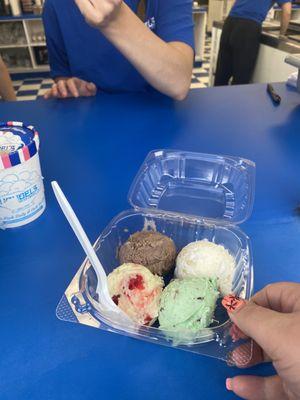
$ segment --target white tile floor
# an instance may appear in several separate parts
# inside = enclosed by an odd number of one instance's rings
[[[31,78],[29,79],[12,81],[17,94],[17,98],[19,101],[34,100],[43,97],[44,93],[51,87],[53,82],[51,79],[35,78]],[[211,38],[207,36],[205,47],[205,54],[203,62],[195,62],[192,79],[191,85],[191,89],[208,87],[209,75],[209,64],[211,44]]]

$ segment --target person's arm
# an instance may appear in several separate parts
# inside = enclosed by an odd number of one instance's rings
[[[286,34],[289,24],[291,16],[292,4],[291,2],[284,2],[286,3],[281,4],[282,13],[281,18],[281,24],[280,31],[280,35],[283,36]]]
[[[74,0],[89,24],[99,29],[102,33],[132,64],[139,72],[155,89],[175,99],[181,100],[185,98],[189,90],[191,79],[194,53],[192,48],[188,44],[178,41],[166,42],[153,33],[145,25],[123,1],[119,0]]]
[[[12,83],[10,76],[6,67],[0,55],[0,94],[3,99],[3,100],[10,101],[14,101],[16,100],[16,96]]]

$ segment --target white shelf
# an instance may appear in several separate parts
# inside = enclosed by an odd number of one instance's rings
[[[44,65],[46,66],[36,66],[32,69],[35,71],[43,72],[47,72],[51,70],[50,69],[48,65]]]
[[[21,73],[32,72],[33,70],[33,68],[29,67],[13,67],[8,69],[10,73]]]
[[[33,14],[29,14],[25,13],[17,16],[0,16],[0,22],[13,22],[17,21],[30,20],[30,21],[35,20],[41,20],[42,18],[42,14],[36,14],[38,15]]]
[[[30,59],[31,67],[14,67],[8,68],[10,73],[26,73],[47,72],[50,70],[49,65],[38,65],[36,62],[35,51],[33,50],[37,47],[46,47],[46,42],[34,42],[31,40],[32,36],[31,35],[35,33],[42,24],[42,17],[27,16],[21,17],[17,17],[6,19],[7,18],[1,19],[0,17],[0,24],[8,22],[13,23],[22,23],[23,29],[25,34],[26,42],[23,44],[15,44],[0,45],[0,51],[6,49],[12,51],[11,49],[27,49],[29,53]]]
[[[34,43],[30,43],[28,44],[32,47],[46,47],[46,42],[32,42]]]
[[[0,45],[0,50],[2,49],[17,48],[27,48],[28,46],[29,45],[25,43],[23,44],[12,44],[4,45]]]
[[[13,67],[8,69],[10,73],[20,73],[37,72],[46,72],[50,71],[50,70],[49,66],[37,66],[33,67]]]

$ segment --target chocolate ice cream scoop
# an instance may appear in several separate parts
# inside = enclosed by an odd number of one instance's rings
[[[174,265],[176,256],[176,248],[172,239],[158,232],[150,231],[140,231],[142,232],[137,232],[130,236],[128,240],[119,248],[119,259],[121,264],[126,263],[134,263],[142,265],[148,268],[153,273],[161,276],[166,274],[171,270]]]

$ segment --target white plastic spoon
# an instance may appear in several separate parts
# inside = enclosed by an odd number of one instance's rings
[[[94,250],[85,232],[76,215],[61,189],[56,181],[52,181],[51,184],[57,200],[65,216],[68,221],[95,271],[97,276],[97,286],[96,291],[99,297],[99,302],[101,310],[105,317],[114,317],[114,321],[122,324],[126,324],[133,327],[135,325],[131,319],[118,307],[115,304],[112,300],[109,294],[106,274],[101,263]]]

